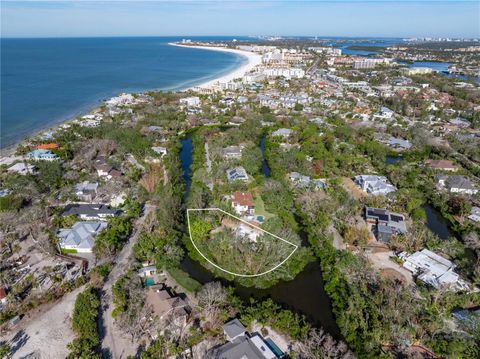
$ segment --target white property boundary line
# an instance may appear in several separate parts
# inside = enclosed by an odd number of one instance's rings
[[[264,275],[269,273],[275,270],[285,263],[293,254],[298,248],[298,245],[290,242],[278,236],[241,219],[219,208],[207,208],[203,209],[187,209],[187,220],[190,239],[194,247],[207,262],[216,268],[222,271],[235,276],[242,277],[256,277]],[[210,260],[199,250],[194,241],[191,234],[189,214],[190,211],[219,211],[232,217],[252,227],[262,231],[296,248],[293,249],[293,250],[284,260],[274,267],[264,272],[257,274],[241,274],[229,271],[221,267],[214,263]]]

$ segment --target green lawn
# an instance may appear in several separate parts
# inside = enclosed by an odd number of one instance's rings
[[[198,282],[192,278],[187,273],[180,269],[176,268],[169,268],[171,269],[167,269],[167,271],[174,280],[182,287],[187,291],[193,293],[197,292],[201,287],[201,283]]]
[[[255,215],[259,215],[264,216],[265,220],[266,220],[276,216],[275,215],[266,211],[265,208],[264,202],[260,195],[255,195]]]
[[[68,249],[62,248],[61,250],[62,254],[74,254],[78,253],[76,249]]]

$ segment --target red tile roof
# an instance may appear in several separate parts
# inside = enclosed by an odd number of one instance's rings
[[[234,192],[232,197],[232,201],[234,204],[238,204],[244,206],[254,206],[254,202],[252,194],[249,192],[242,192],[236,191],[238,192]]]

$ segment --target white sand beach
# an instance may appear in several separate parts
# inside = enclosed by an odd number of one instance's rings
[[[236,54],[247,58],[247,62],[238,68],[233,71],[218,78],[213,79],[199,85],[191,87],[190,89],[199,88],[210,88],[220,83],[225,83],[241,77],[246,73],[250,72],[253,68],[262,63],[262,59],[261,55],[251,52],[233,49],[229,49],[225,48],[217,47],[186,45],[183,45],[175,43],[169,43],[169,45],[182,47],[193,48],[216,51],[228,52]]]

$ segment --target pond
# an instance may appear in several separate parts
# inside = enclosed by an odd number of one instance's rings
[[[388,165],[393,165],[401,161],[402,159],[402,157],[400,156],[395,156],[387,155],[385,159],[385,163]]]
[[[226,285],[233,286],[237,295],[244,300],[248,300],[251,297],[258,299],[265,298],[270,298],[282,306],[306,316],[311,324],[321,326],[332,335],[337,338],[340,338],[340,331],[336,323],[332,312],[330,299],[324,291],[322,274],[320,266],[318,262],[310,263],[293,281],[281,282],[267,289],[248,288],[216,277],[198,262],[193,260],[186,255],[180,267],[194,279],[202,284],[217,280],[222,282]],[[182,146],[180,154],[180,158],[182,165],[183,177],[186,183],[185,192],[185,199],[188,195],[191,183],[191,171],[190,166],[192,162],[192,140],[189,135],[182,140]],[[267,178],[270,174],[270,169],[263,156],[265,147],[265,137],[262,137],[260,145],[262,152],[262,172]]]
[[[441,239],[446,240],[451,237],[454,236],[450,230],[448,224],[447,220],[435,209],[426,203],[423,207],[426,213],[426,224],[429,229]]]

